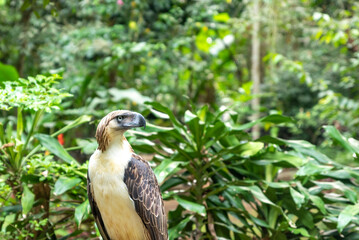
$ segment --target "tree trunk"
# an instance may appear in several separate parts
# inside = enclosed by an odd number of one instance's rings
[[[260,100],[259,96],[260,92],[260,65],[261,61],[260,52],[260,0],[253,0],[252,11],[251,15],[252,15],[253,26],[252,27],[252,42],[251,75],[253,83],[253,99],[251,103],[252,109],[253,111],[252,120],[256,120],[260,118]],[[255,139],[259,138],[260,134],[260,125],[255,125],[252,129],[252,137]]]

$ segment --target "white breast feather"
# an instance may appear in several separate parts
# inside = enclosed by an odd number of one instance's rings
[[[91,156],[89,164],[89,176],[91,181],[94,197],[102,217],[104,224],[109,235],[112,240],[131,239],[136,240],[145,239],[145,232],[146,230],[141,219],[136,212],[133,202],[128,193],[127,185],[123,181],[125,168],[127,167],[132,155],[131,149],[127,141],[123,144],[117,143],[114,141],[104,153],[98,150]]]

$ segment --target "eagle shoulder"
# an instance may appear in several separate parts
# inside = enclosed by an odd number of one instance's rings
[[[167,221],[164,209],[164,206],[159,186],[154,173],[148,163],[139,156],[135,154],[133,154],[125,171],[124,177],[124,181],[127,186],[129,194],[134,203],[136,211],[141,218],[150,235],[152,240],[167,240],[168,236],[167,227]]]

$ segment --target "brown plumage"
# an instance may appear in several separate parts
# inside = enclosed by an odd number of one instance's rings
[[[167,239],[167,225],[163,202],[157,180],[153,172],[148,163],[139,156],[135,154],[133,154],[131,159],[125,172],[124,182],[126,183],[130,195],[135,204],[135,208],[149,232],[151,237],[150,239],[154,239],[158,240]]]
[[[141,126],[145,126],[145,121],[142,115],[127,111],[115,111],[110,113],[102,119],[97,129],[96,136],[99,146],[95,153],[91,156],[88,173],[88,195],[91,208],[99,231],[104,240],[138,239],[151,240],[165,240],[168,238],[166,217],[164,210],[164,206],[159,187],[155,176],[150,166],[139,156],[135,154],[123,134],[127,129]]]

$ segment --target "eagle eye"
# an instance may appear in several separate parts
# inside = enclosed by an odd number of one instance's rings
[[[118,122],[120,123],[123,119],[123,117],[122,116],[118,116],[117,119]]]

